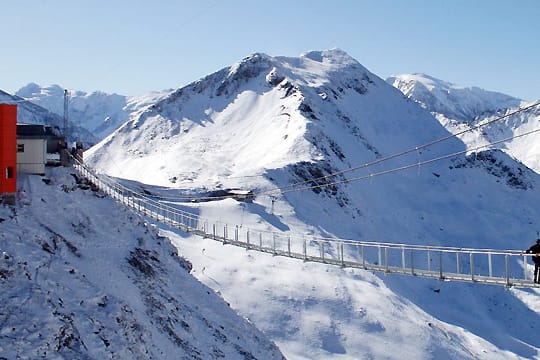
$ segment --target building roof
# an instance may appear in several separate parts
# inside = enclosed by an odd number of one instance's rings
[[[56,127],[46,125],[26,124],[17,124],[17,138],[56,138],[61,137],[60,130]]]

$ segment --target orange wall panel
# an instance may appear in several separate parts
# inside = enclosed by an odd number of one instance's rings
[[[17,105],[0,104],[0,193],[16,193],[17,145],[16,127],[17,119]]]

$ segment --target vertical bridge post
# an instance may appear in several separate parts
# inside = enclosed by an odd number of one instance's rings
[[[475,282],[474,271],[474,261],[473,254],[474,253],[470,252],[470,267],[471,281]]]

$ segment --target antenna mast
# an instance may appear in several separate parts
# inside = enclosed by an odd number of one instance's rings
[[[63,127],[63,133],[67,143],[68,139],[68,110],[69,94],[67,89],[65,89],[64,92],[64,106]]]

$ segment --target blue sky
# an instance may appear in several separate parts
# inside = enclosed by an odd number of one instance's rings
[[[1,55],[0,89],[12,93],[31,81],[43,85],[58,84],[64,87],[89,91],[99,90],[127,95],[141,95],[150,91],[180,87],[231,64],[254,52],[263,52],[272,55],[297,56],[306,51],[341,48],[382,79],[398,73],[422,72],[443,80],[466,86],[476,86],[529,100],[540,100],[540,1],[534,0],[323,0],[199,0],[195,1],[169,0],[138,1],[112,0],[77,1],[69,0],[16,0],[3,5],[0,14],[0,26],[3,36]]]

